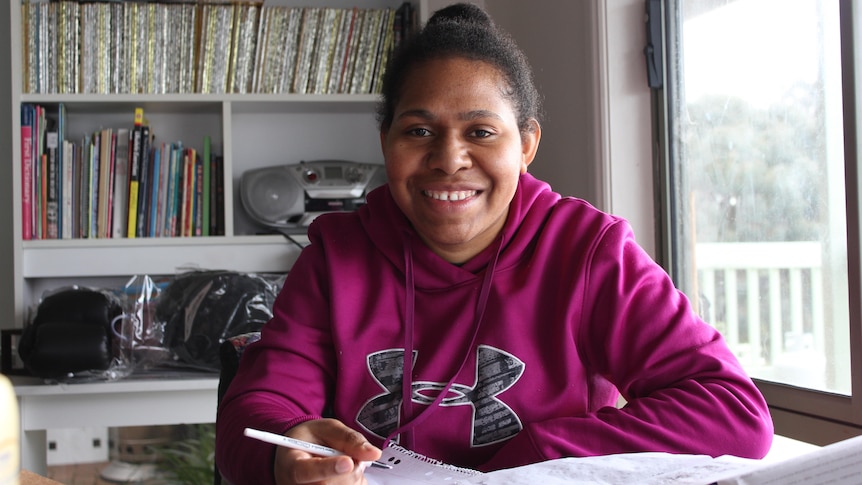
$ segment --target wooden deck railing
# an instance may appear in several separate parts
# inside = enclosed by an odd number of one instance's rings
[[[698,287],[697,309],[705,320],[720,330],[746,369],[770,368],[784,353],[805,350],[821,355],[825,352],[824,341],[824,308],[821,245],[817,242],[788,242],[784,243],[700,243],[696,245],[696,259]]]

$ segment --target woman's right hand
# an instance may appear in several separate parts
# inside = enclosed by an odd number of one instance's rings
[[[318,419],[299,424],[288,430],[284,435],[294,438],[326,446],[342,452],[346,456],[323,457],[306,452],[277,446],[274,472],[277,485],[311,484],[322,485],[346,485],[367,484],[364,474],[365,462],[377,460],[381,455],[381,450],[368,442],[364,436],[335,419]]]

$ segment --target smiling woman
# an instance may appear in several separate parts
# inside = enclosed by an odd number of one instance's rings
[[[567,456],[586,456],[643,451],[763,457],[772,441],[772,427],[766,403],[718,333],[699,318],[662,268],[637,244],[628,223],[573,197],[563,197],[529,173],[541,138],[538,98],[528,63],[514,42],[478,7],[462,3],[442,9],[391,58],[384,79],[378,119],[388,183],[368,194],[367,204],[354,212],[322,215],[309,228],[309,242],[289,274],[259,341],[249,346],[219,407],[216,454],[219,468],[232,483],[363,483],[361,462],[378,460],[383,448],[393,441],[419,454],[460,467],[496,470]],[[250,440],[241,434],[248,427],[334,448],[347,456],[321,457]],[[621,393],[627,404],[616,408]]]

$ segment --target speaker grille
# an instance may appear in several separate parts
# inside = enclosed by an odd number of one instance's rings
[[[250,214],[257,219],[267,223],[276,223],[285,221],[289,216],[297,212],[301,213],[304,209],[302,202],[302,190],[290,174],[284,169],[270,169],[246,173],[248,179],[243,181],[242,186],[243,192],[242,196],[243,202]]]

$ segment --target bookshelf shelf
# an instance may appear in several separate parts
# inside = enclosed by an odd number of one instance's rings
[[[296,105],[298,110],[318,110],[339,105],[365,107],[372,105],[378,100],[378,96],[373,94],[299,94],[291,93],[269,94],[237,94],[232,94],[22,94],[19,99],[23,103],[52,104],[62,103],[93,111],[105,110],[116,111],[119,107],[138,106],[162,111],[185,112],[195,109],[213,110],[215,106],[228,102],[251,111],[261,110],[261,105]]]
[[[253,272],[276,272],[288,270],[298,255],[298,248],[287,242],[283,236],[252,236],[230,237],[217,236],[204,238],[145,238],[114,241],[110,240],[30,241],[26,243],[22,265],[23,278],[74,278],[139,275],[161,275],[172,274],[183,268],[220,269]]]

